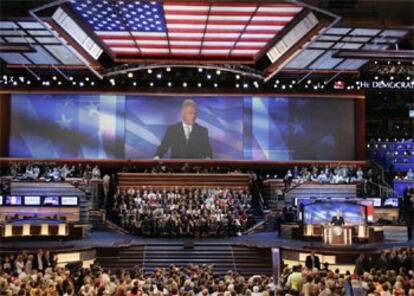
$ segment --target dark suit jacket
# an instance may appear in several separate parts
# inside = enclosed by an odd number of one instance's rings
[[[320,269],[320,262],[319,257],[315,255],[314,258],[314,264],[312,264],[312,259],[311,255],[307,256],[306,259],[305,264],[308,269],[313,269],[311,268],[316,267],[318,269]]]
[[[34,257],[32,265],[32,268],[35,270],[39,270],[39,263],[37,254],[35,254]],[[43,268],[43,272],[48,267],[48,263],[45,257],[43,256],[41,257]]]
[[[206,128],[194,123],[188,142],[186,140],[182,122],[179,122],[171,126],[169,126],[160,145],[157,150],[155,156],[162,158],[169,149],[171,149],[171,159],[197,159],[212,158],[212,150],[209,142],[208,131]]]
[[[344,219],[342,216],[338,217],[334,216],[331,221],[331,224],[338,226],[344,225],[345,224]]]

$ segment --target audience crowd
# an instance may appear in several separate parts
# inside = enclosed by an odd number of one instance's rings
[[[336,296],[344,295],[349,296],[359,295],[380,296],[414,296],[414,248],[384,251],[378,256],[374,257],[360,255],[355,264],[355,271],[342,273],[338,269],[331,270],[328,263],[323,264],[321,269],[297,265],[289,268],[284,264],[277,284],[273,283],[273,278],[268,275],[254,275],[248,278],[236,272],[229,271],[224,275],[215,274],[212,265],[201,265],[189,264],[183,268],[171,264],[168,268],[157,269],[150,273],[137,266],[129,270],[114,270],[102,268],[98,265],[93,265],[89,268],[84,268],[79,264],[69,264],[65,266],[58,266],[52,256],[47,252],[40,250],[34,255],[23,252],[22,254],[2,256],[0,268],[0,287],[1,295],[40,296],[44,295],[87,296],[199,296],[267,296],[271,295]]]
[[[147,236],[195,236],[199,237],[214,236],[229,236],[238,235],[252,224],[251,211],[251,196],[249,192],[243,189],[215,188],[168,189],[156,190],[140,188],[124,190],[119,189],[114,198],[114,205],[109,217],[131,233]]]

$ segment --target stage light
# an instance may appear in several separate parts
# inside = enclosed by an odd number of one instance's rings
[[[290,84],[289,83],[289,88],[293,88],[294,87]]]
[[[310,80],[311,79],[307,80],[307,84],[311,84],[313,82]]]
[[[134,81],[133,84],[133,86],[136,86],[137,84],[138,83]]]
[[[217,88],[218,86],[218,84],[216,83],[214,83],[214,87]]]
[[[362,88],[359,86],[357,86],[357,89],[360,90]]]
[[[408,75],[406,78],[407,81],[411,79],[410,78]]]
[[[131,72],[127,74],[128,78],[133,78],[133,72],[132,74]]]
[[[96,83],[92,81],[90,84],[92,85],[90,86],[94,86],[95,84]]]
[[[240,75],[238,73],[236,76],[237,81],[238,80],[240,79]]]
[[[13,85],[16,86],[18,85],[17,81],[13,81]]]
[[[184,81],[182,85],[184,85],[182,86],[186,88],[187,87],[187,83],[185,82]]]
[[[321,85],[320,88],[323,89],[326,87],[323,85]]]
[[[151,87],[155,86],[154,85],[153,81],[152,83],[151,81],[149,85],[151,86],[149,87]]]
[[[114,79],[112,77],[110,80],[110,83],[114,86],[116,83]]]
[[[166,69],[167,72],[170,72],[171,70],[170,66],[169,68],[168,66]]]
[[[76,81],[74,81],[73,80],[72,85],[76,85]]]
[[[201,85],[203,84],[199,83],[197,85],[199,88],[203,86]]]
[[[287,88],[285,87],[287,86],[283,85],[280,87],[284,90]]]
[[[72,77],[71,75],[69,78],[70,81],[73,81],[74,79],[73,75]]]
[[[275,83],[278,84],[281,82],[278,80],[276,80]]]
[[[387,61],[387,64],[390,65],[391,63],[391,61]]]
[[[305,85],[305,88],[308,88],[308,85]]]
[[[209,73],[207,76],[207,79],[211,79],[211,75]]]
[[[53,80],[57,80],[57,77],[55,76],[52,77]]]
[[[375,76],[374,79],[377,80],[379,79],[378,76]]]
[[[279,86],[276,84],[275,83],[273,87],[276,88]]]
[[[58,85],[61,85],[63,83],[60,81],[58,81]]]
[[[89,81],[91,79],[89,77],[85,77],[85,81]]]
[[[152,69],[148,69],[147,72],[149,74],[153,73],[152,72]]]
[[[221,71],[220,70],[216,70],[216,74],[219,75],[221,74]]]
[[[26,84],[29,85],[31,84],[31,81],[29,80],[27,80]]]
[[[199,67],[198,70],[198,72],[202,72],[203,70],[203,68]]]
[[[296,84],[296,80],[292,80],[292,83],[293,85]]]
[[[172,82],[168,82],[168,87],[171,87],[172,86]]]
[[[235,85],[236,88],[239,88],[240,86],[237,82]]]
[[[378,64],[378,61],[374,61],[374,64]]]
[[[3,75],[3,80],[7,80],[7,75]]]
[[[394,76],[390,76],[390,80],[394,80]]]
[[[162,74],[160,73],[159,73],[156,75],[157,79],[161,79],[162,78]]]
[[[316,86],[315,84],[313,87],[314,90],[317,90],[318,88],[317,84]]]
[[[250,86],[246,83],[244,83],[243,86],[243,88],[248,88]]]
[[[401,65],[401,62],[399,61],[396,63],[399,65]]]
[[[80,87],[83,87],[84,85],[83,81],[82,83],[81,81],[79,84]]]

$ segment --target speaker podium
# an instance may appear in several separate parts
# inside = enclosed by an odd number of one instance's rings
[[[327,225],[323,227],[323,240],[325,244],[329,245],[344,246],[348,245],[352,245],[352,238],[353,226],[348,225],[340,226]]]

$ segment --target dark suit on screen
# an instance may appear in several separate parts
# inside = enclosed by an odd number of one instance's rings
[[[341,216],[338,217],[334,216],[331,221],[331,224],[338,226],[341,226],[345,224],[344,218]]]
[[[192,131],[187,142],[182,122],[169,126],[160,145],[157,150],[155,156],[162,158],[169,149],[171,149],[171,159],[197,159],[212,158],[212,150],[209,142],[208,129],[195,123],[192,126]]]

